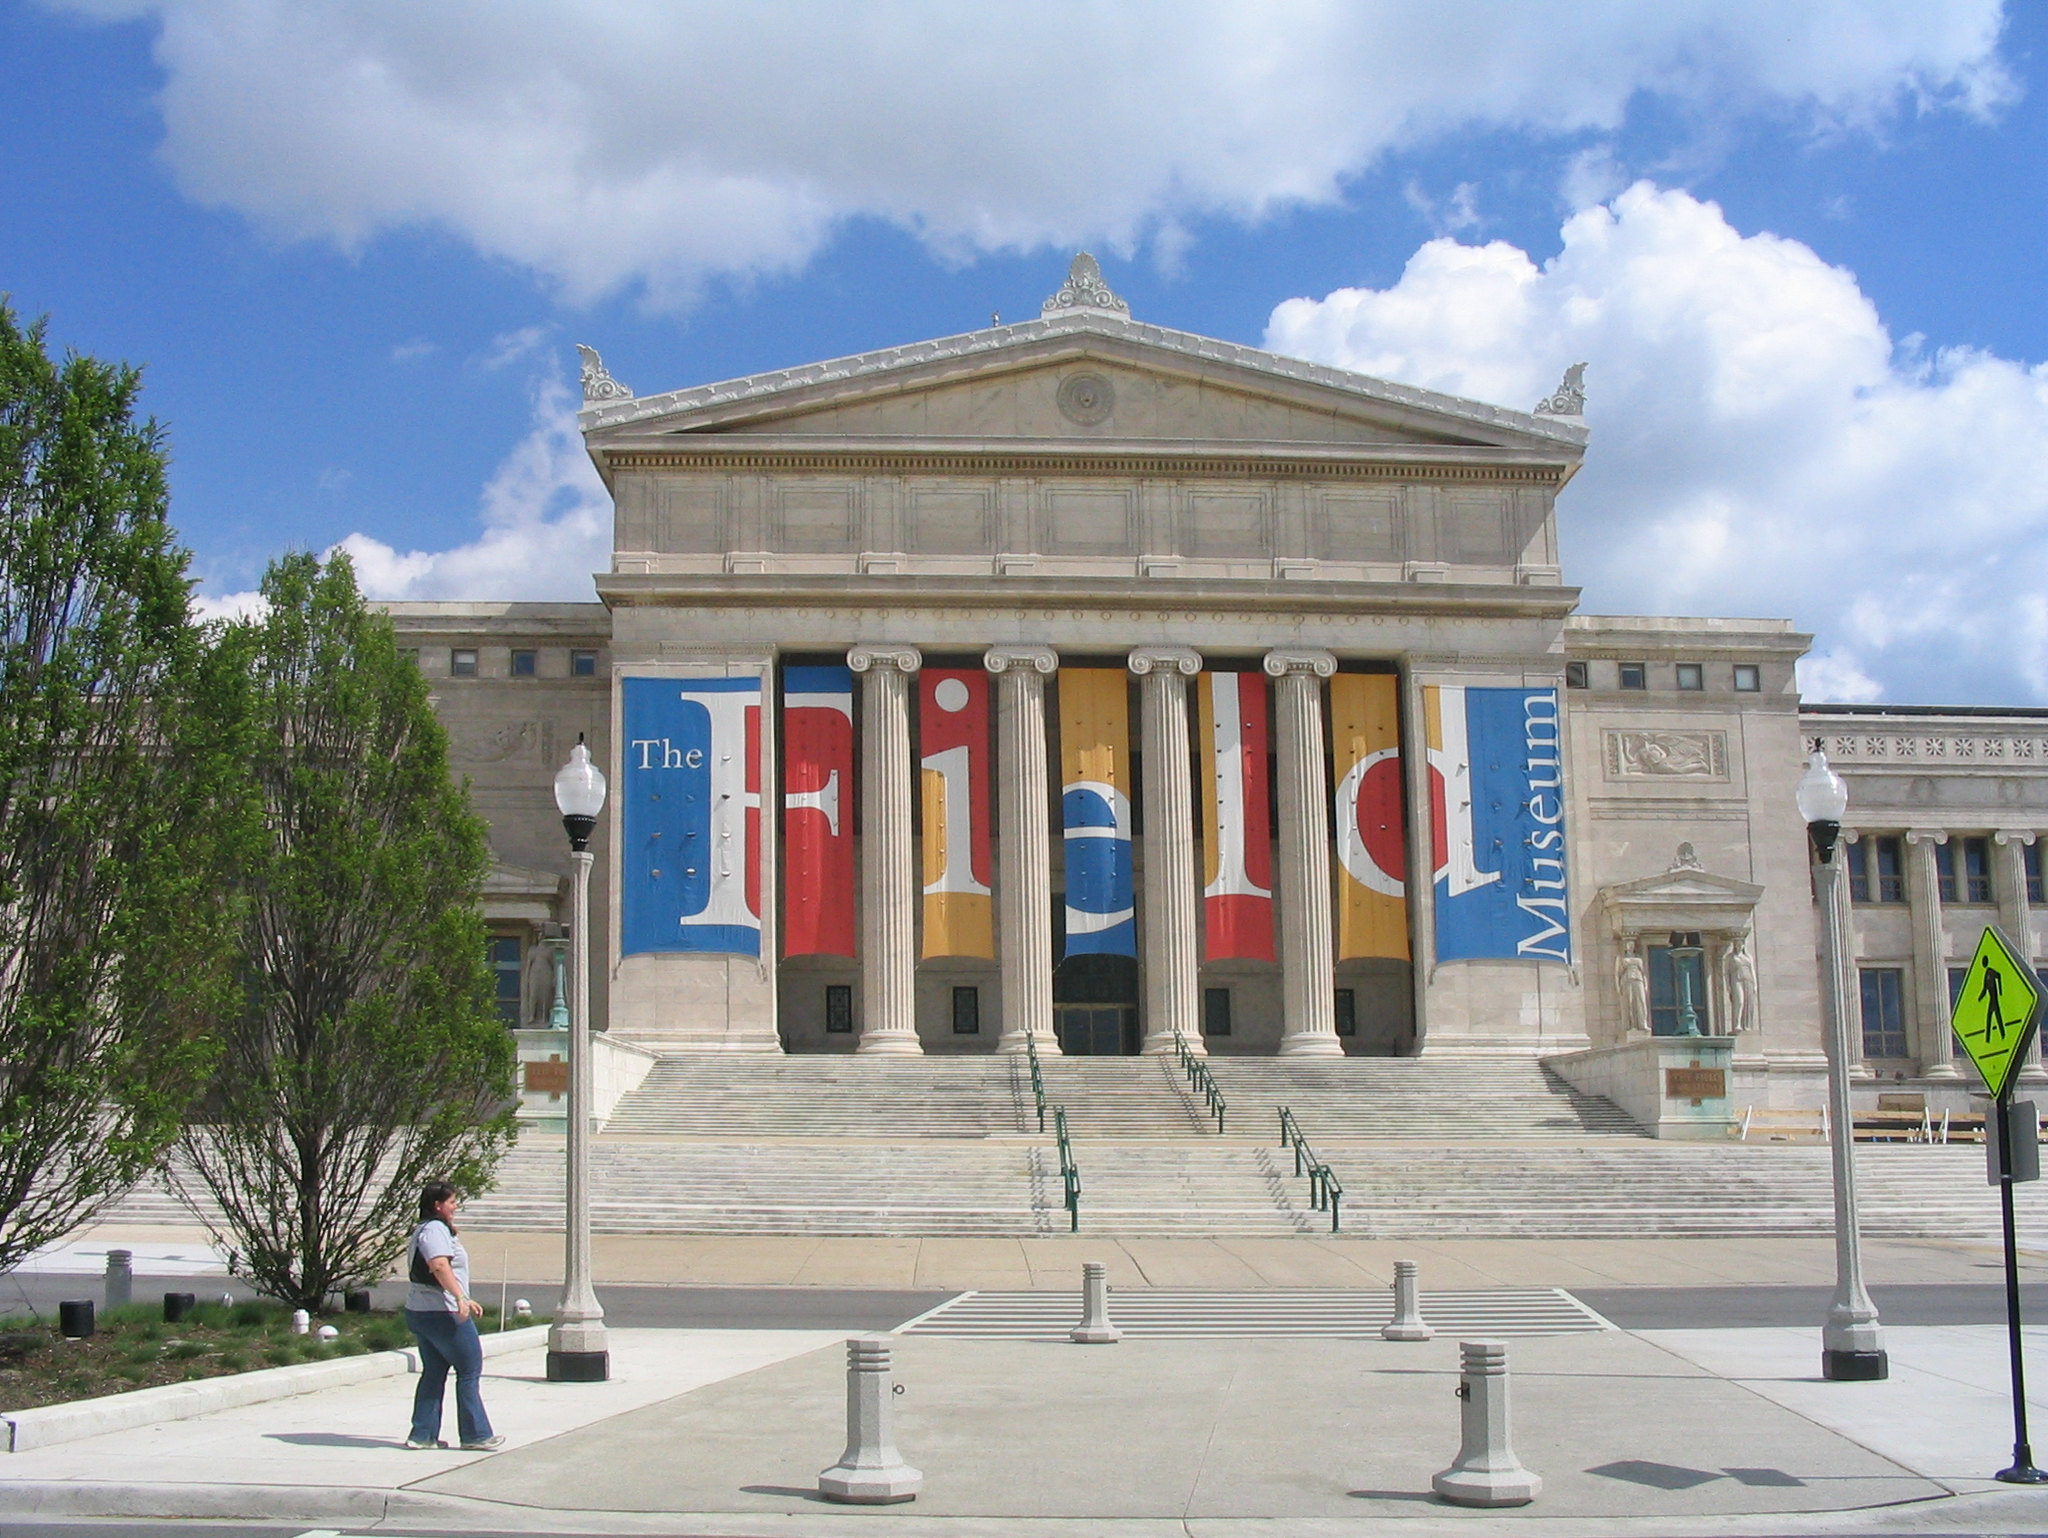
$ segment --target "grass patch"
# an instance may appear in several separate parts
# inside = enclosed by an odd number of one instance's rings
[[[93,1338],[69,1341],[59,1334],[56,1317],[0,1316],[0,1409],[18,1410],[274,1366],[325,1360],[411,1346],[411,1336],[398,1312],[315,1316],[313,1329],[329,1323],[340,1332],[333,1342],[291,1334],[289,1307],[259,1299],[231,1304],[200,1304],[177,1325],[163,1322],[160,1303],[138,1304],[99,1313]],[[496,1310],[488,1309],[481,1327],[487,1334],[497,1330]]]

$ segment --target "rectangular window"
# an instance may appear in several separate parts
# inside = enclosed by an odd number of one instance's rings
[[[1646,665],[1638,662],[1624,662],[1619,664],[1619,687],[1624,690],[1643,690],[1647,689]]]
[[[1357,1033],[1357,1021],[1355,989],[1337,989],[1335,999],[1335,1018],[1336,1034],[1341,1037],[1355,1037]]]
[[[1950,966],[1946,968],[1949,1007],[1952,1015],[1968,973],[1968,966]]]
[[[1231,995],[1228,987],[1211,987],[1203,990],[1203,1033],[1205,1037],[1228,1037],[1232,1034]]]
[[[1733,687],[1736,692],[1760,692],[1760,669],[1757,665],[1737,664],[1733,670]]]
[[[2022,860],[2027,903],[2037,905],[2043,903],[2043,864],[2041,847],[2038,843],[2022,844]]]
[[[1907,1054],[1903,1007],[1903,969],[1894,967],[1867,967],[1860,969],[1861,1015],[1864,1055],[1866,1059],[1905,1058]]]
[[[1896,835],[1867,835],[1847,847],[1851,902],[1858,904],[1884,904],[1905,902],[1902,840]]]
[[[537,652],[532,650],[516,649],[511,652],[510,672],[513,677],[533,677],[537,675]]]
[[[1684,692],[1699,692],[1704,690],[1704,668],[1702,664],[1692,663],[1679,663],[1676,667],[1677,688]]]
[[[827,985],[825,989],[825,1027],[827,1032],[833,1034],[851,1034],[853,1029],[852,985]]]
[[[1565,672],[1566,686],[1571,689],[1586,689],[1589,685],[1589,665],[1583,661],[1567,662]]]
[[[473,649],[453,649],[451,653],[450,674],[455,677],[473,677],[477,676],[478,656],[477,651]]]
[[[571,652],[571,677],[595,677],[597,670],[597,654],[595,650],[578,649]]]
[[[1983,837],[1952,837],[1947,842],[1933,846],[1939,898],[1944,903],[1989,904],[1992,899],[1991,887],[1989,838]]]
[[[952,989],[952,1033],[962,1035],[979,1033],[979,999],[978,988],[973,986],[957,986]]]
[[[522,941],[515,937],[494,937],[489,940],[488,952],[495,982],[495,1000],[498,1016],[506,1026],[517,1028],[521,1023],[522,982],[523,974]]]
[[[1698,933],[1674,932],[1665,946],[1650,945],[1648,953],[1652,1035],[1659,1036],[1712,1035],[1709,994],[1706,985],[1705,956]]]

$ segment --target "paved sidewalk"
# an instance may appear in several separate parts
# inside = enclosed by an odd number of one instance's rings
[[[1891,1331],[1897,1376],[1887,1385],[1820,1384],[1817,1331],[1760,1330],[1590,1334],[1513,1343],[1516,1447],[1547,1488],[1522,1514],[1457,1512],[1432,1500],[1428,1480],[1457,1451],[1456,1340],[1405,1346],[1370,1340],[1128,1341],[1115,1347],[899,1337],[897,1441],[927,1482],[915,1505],[880,1512],[832,1507],[814,1498],[816,1476],[843,1444],[843,1337],[822,1332],[626,1330],[614,1332],[615,1380],[605,1385],[549,1385],[538,1349],[492,1361],[485,1398],[509,1448],[493,1456],[403,1451],[409,1380],[387,1379],[0,1458],[0,1515],[135,1515],[265,1519],[324,1526],[745,1535],[933,1534],[933,1538],[1159,1538],[1470,1532],[1472,1525],[1634,1535],[2007,1531],[2048,1527],[2048,1494],[1993,1484],[2010,1445],[1999,1330],[1974,1327]]]

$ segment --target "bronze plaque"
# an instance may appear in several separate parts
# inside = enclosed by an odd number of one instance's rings
[[[1725,1070],[1717,1068],[1696,1068],[1666,1068],[1665,1073],[1665,1094],[1667,1098],[1695,1100],[1726,1097],[1727,1091]]]
[[[529,1060],[523,1063],[525,1090],[531,1093],[566,1094],[569,1088],[569,1065],[558,1057],[547,1061]]]

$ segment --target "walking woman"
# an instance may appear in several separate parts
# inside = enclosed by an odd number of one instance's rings
[[[505,1438],[494,1433],[481,1399],[482,1350],[476,1320],[481,1318],[483,1307],[469,1296],[469,1261],[454,1224],[459,1198],[454,1186],[442,1181],[430,1181],[422,1188],[417,1225],[409,1251],[409,1288],[403,1315],[420,1351],[421,1367],[407,1448],[417,1449],[446,1447],[440,1439],[445,1382],[451,1367],[456,1375],[457,1426],[463,1450],[484,1451],[502,1447]]]

